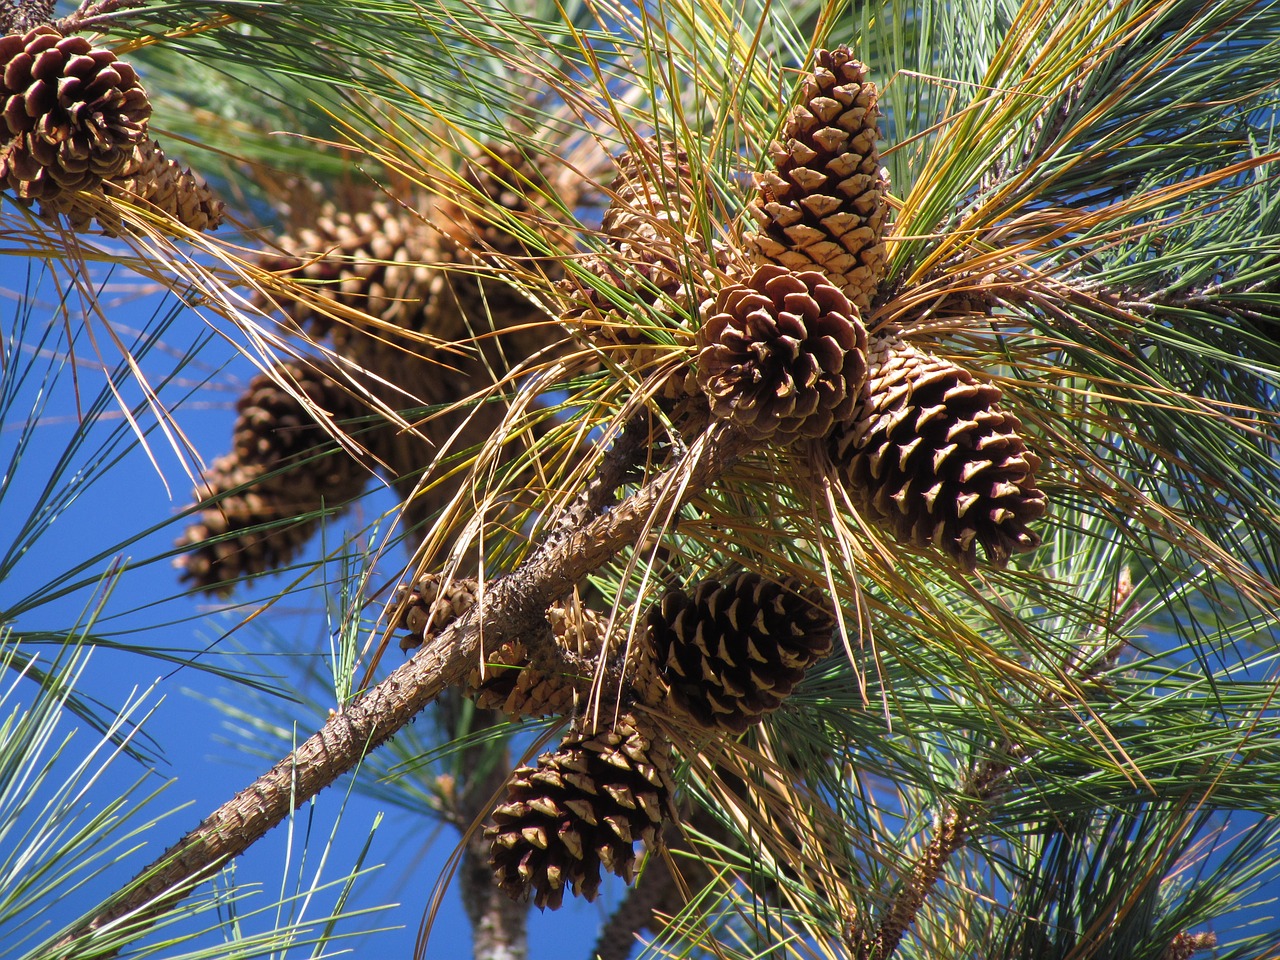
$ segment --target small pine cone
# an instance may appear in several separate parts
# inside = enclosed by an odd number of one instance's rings
[[[891,335],[877,341],[870,350],[870,375],[862,404],[853,417],[834,432],[830,442],[831,457],[854,502],[866,518],[888,531],[901,542],[940,548],[972,569],[976,563],[976,544],[982,543],[988,562],[1002,566],[1014,552],[1033,550],[1041,541],[1027,526],[1045,513],[1046,501],[1034,478],[1040,459],[1025,448],[1018,418],[997,408],[1002,393],[996,385],[981,382],[955,364],[924,352]]]
[[[537,907],[560,907],[566,887],[590,901],[596,897],[601,881],[601,867],[631,883],[636,863],[635,841],[653,846],[662,823],[672,817],[670,765],[670,745],[648,732],[634,715],[624,714],[612,728],[593,734],[571,734],[555,752],[540,756],[535,767],[519,767],[508,782],[508,799],[494,810],[494,823],[484,834],[492,841],[491,860],[498,885],[515,900],[532,895]]]
[[[152,107],[133,69],[106,49],[96,49],[81,36],[64,37],[52,26],[42,25],[25,34],[0,37],[0,88],[4,125],[0,142],[7,142],[0,154],[0,180],[22,200],[56,201],[65,194],[97,188],[103,180],[121,175],[129,164],[135,145],[144,140]]]
[[[437,574],[426,574],[410,587],[400,586],[388,606],[390,616],[389,629],[393,631],[408,631],[400,640],[400,648],[407,651],[422,645],[468,612],[475,603],[478,595],[478,582],[473,578],[458,578],[447,580]]]
[[[696,227],[696,212],[699,208],[689,154],[677,144],[650,138],[640,141],[638,150],[625,152],[616,158],[617,176],[613,189],[613,198],[603,216],[602,227],[619,259],[634,267],[648,284],[670,299],[680,303],[683,297],[690,250],[702,250],[704,242]],[[696,304],[701,298],[696,295],[688,301]]]
[[[818,51],[814,72],[802,84],[800,100],[783,127],[783,141],[774,141],[769,150],[775,169],[757,176],[758,197],[747,206],[760,231],[746,236],[747,245],[762,262],[774,262],[793,270],[819,269],[863,312],[867,309],[888,264],[883,236],[888,210],[886,202],[888,175],[879,163],[877,89],[866,77],[866,67],[854,59],[846,46],[833,51]]]
[[[233,453],[216,460],[196,496],[211,500],[176,544],[193,549],[175,562],[182,570],[182,580],[206,592],[228,593],[236,579],[269,571],[292,560],[319,526],[318,515],[297,519],[300,515],[339,509],[363,492],[368,470],[347,452],[335,448],[329,435],[297,398],[264,374],[254,378],[239,402]],[[361,411],[329,374],[296,361],[282,365],[285,375],[317,406],[339,419],[358,416]]]
[[[647,304],[669,303],[675,307],[665,313],[673,317],[694,307],[709,295],[707,277],[721,251],[708,249],[696,225],[696,211],[710,201],[698,202],[689,154],[676,143],[651,138],[640,141],[638,148],[615,157],[617,175],[602,224],[610,250],[609,256],[589,258],[584,266],[607,287],[630,288]],[[579,329],[590,342],[611,352],[616,350],[630,368],[642,372],[672,353],[658,346],[631,314],[613,305],[605,294],[579,279],[568,279],[560,285],[572,304],[562,320]],[[693,391],[692,378],[677,370],[663,385],[662,394],[672,399]]]
[[[720,727],[739,734],[781,704],[803,677],[806,669],[831,650],[835,616],[831,604],[818,590],[804,587],[790,578],[780,583],[746,571],[732,576],[723,583],[710,578],[698,584],[692,597],[680,590],[671,590],[650,610],[648,636],[652,658],[667,687],[669,705],[706,727]]]
[[[850,417],[866,378],[866,332],[858,313],[843,294],[816,272],[795,273],[772,264],[760,267],[746,283],[728,285],[703,306],[704,322],[698,336],[698,382],[710,400],[712,414],[731,420],[757,440],[776,438],[779,442],[825,436],[833,424]]]
[[[368,313],[386,322],[410,330],[425,331],[445,339],[455,339],[466,333],[462,322],[450,323],[447,329],[433,329],[425,316],[448,281],[431,265],[452,260],[440,247],[441,239],[429,222],[415,212],[428,203],[422,196],[403,204],[359,190],[360,195],[341,207],[327,201],[315,217],[312,226],[276,239],[282,254],[260,256],[258,265],[266,270],[286,273],[292,278],[312,285],[317,295]],[[306,301],[282,299],[281,308],[291,320],[318,338],[330,331],[333,322]]]
[[[554,188],[548,175],[551,158],[537,156],[515,145],[491,143],[466,162],[462,177],[475,197],[464,205],[445,195],[436,199],[433,213],[443,232],[460,245],[480,254],[492,253],[515,258],[531,256],[531,251],[500,222],[494,223],[483,216],[485,205],[501,207],[515,217],[528,221],[549,214],[549,199]],[[578,198],[568,195],[560,199],[571,209]]]
[[[222,222],[225,205],[191,170],[168,158],[155,140],[147,140],[135,146],[130,163],[122,175],[104,183],[105,191],[136,204],[149,205],[195,231],[215,230]],[[109,230],[116,229],[113,225],[103,224]]]
[[[467,679],[467,691],[481,708],[497,710],[510,717],[566,716],[576,713],[578,705],[589,695],[596,665],[606,646],[607,618],[596,612],[571,604],[555,604],[546,613],[560,657],[552,664],[531,657],[525,644],[518,640],[507,641],[495,651],[485,651],[483,670],[476,668]],[[564,671],[565,660],[575,669]]]

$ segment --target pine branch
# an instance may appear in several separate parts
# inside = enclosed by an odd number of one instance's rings
[[[912,924],[953,854],[965,844],[972,829],[981,817],[985,805],[1004,784],[1010,769],[1006,761],[989,759],[983,763],[966,785],[963,801],[945,813],[938,821],[934,837],[912,867],[909,880],[894,900],[888,912],[882,920],[873,938],[857,944],[855,956],[860,960],[886,960],[894,954],[900,941]]]
[[[139,935],[211,873],[245,851],[296,808],[357,766],[366,754],[390,738],[445,689],[462,681],[478,662],[482,632],[487,646],[514,635],[536,644],[547,632],[536,628],[548,605],[639,537],[655,522],[659,524],[720,475],[749,445],[729,426],[719,422],[708,429],[673,467],[648,482],[619,505],[544,543],[519,569],[494,583],[475,607],[374,688],[328,720],[321,730],[213,813],[145,870],[100,913],[58,944],[63,949],[110,926],[127,924],[132,936]]]
[[[857,924],[850,934],[850,950],[860,960],[888,960],[894,953],[954,854],[964,846],[986,812],[989,804],[1006,786],[1013,768],[1010,760],[1025,756],[1025,751],[1012,740],[1002,740],[992,757],[982,762],[961,787],[961,799],[943,812],[936,822],[934,836],[912,866],[909,878],[892,903],[872,937],[866,937]],[[1077,684],[1094,683],[1102,672],[1114,665],[1125,645],[1124,640],[1102,644],[1092,655],[1083,656],[1068,665],[1068,671]],[[1111,600],[1112,624],[1116,630],[1137,612],[1133,600],[1134,586],[1130,569],[1124,567]],[[1087,649],[1105,638],[1105,630],[1099,625],[1089,632],[1080,648]]]

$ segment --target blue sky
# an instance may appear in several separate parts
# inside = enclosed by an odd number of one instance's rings
[[[76,337],[72,364],[59,311],[60,286],[38,266],[13,255],[0,260],[0,328],[16,353],[4,376],[14,385],[20,369],[28,370],[0,433],[0,460],[10,477],[0,501],[0,552],[9,552],[23,522],[51,484],[56,490],[80,487],[0,580],[0,615],[6,619],[25,598],[42,595],[62,572],[82,567],[79,586],[14,616],[11,626],[22,632],[67,630],[95,595],[97,577],[115,560],[126,563],[94,628],[113,641],[236,669],[237,656],[254,657],[269,687],[286,693],[302,691],[307,677],[326,674],[329,645],[326,605],[333,597],[315,578],[246,627],[245,616],[289,579],[270,577],[234,595],[231,607],[184,592],[166,554],[183,527],[191,486],[181,463],[148,416],[140,419],[151,449],[150,458],[123,420],[117,400],[108,397],[99,415],[86,418],[107,380],[88,334],[108,343],[101,318],[88,329],[76,308],[67,308]],[[150,768],[120,757],[89,795],[97,809],[147,772],[145,793],[171,780],[153,809],[182,808],[145,836],[146,845],[91,885],[92,894],[107,895],[271,763],[245,753],[243,729],[210,701],[252,712],[263,705],[250,691],[188,663],[163,661],[142,651],[96,649],[77,690],[112,711],[146,688],[155,710],[144,726],[159,752]],[[346,778],[298,812],[292,831],[279,826],[235,865],[236,882],[261,887],[240,912],[266,907],[283,891],[310,884],[323,853],[322,879],[337,880],[355,861],[380,817],[365,864],[383,866],[358,883],[350,908],[399,905],[351,920],[348,931],[395,927],[350,943],[360,955],[410,956],[434,888],[457,843],[457,833],[432,819],[362,797]],[[206,463],[229,448],[236,396],[255,370],[196,313],[128,278],[111,276],[104,285],[107,321],[129,343],[145,331],[159,338],[143,359],[143,370],[155,385],[167,381],[160,396]],[[597,926],[621,891],[613,885],[595,905],[572,901],[556,914],[532,914],[532,959],[587,955]],[[452,888],[434,924],[428,956],[468,955],[467,926]],[[313,707],[276,697],[271,716],[295,724],[299,739],[312,733],[320,719]],[[83,895],[50,905],[47,921],[66,923],[91,901]],[[67,756],[89,751],[98,735],[70,715],[64,729],[79,728]],[[366,522],[395,505],[388,492],[375,490],[359,508]],[[28,444],[12,464],[29,409],[44,404]],[[245,930],[265,930],[273,916],[245,918]],[[306,916],[324,915],[324,895],[308,904]],[[394,648],[383,658],[382,674],[402,661]],[[326,543],[341,543],[344,527],[326,529]],[[105,442],[107,463],[86,471]],[[130,405],[141,399],[135,384],[122,388]],[[312,838],[306,863],[297,852],[306,836]],[[46,645],[35,651],[47,663],[57,650]],[[88,442],[68,456],[68,445],[79,436]],[[304,691],[323,702],[324,689]],[[321,556],[315,543],[307,559]],[[108,344],[101,353],[115,363]]]

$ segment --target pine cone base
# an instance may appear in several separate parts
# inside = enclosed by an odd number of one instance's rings
[[[152,108],[134,70],[108,50],[96,49],[81,36],[65,37],[50,25],[40,25],[24,35],[9,35],[0,39],[0,99],[6,144],[0,154],[0,180],[21,200],[54,202],[65,195],[96,188],[105,180],[121,175],[129,164],[134,146],[144,138]]]

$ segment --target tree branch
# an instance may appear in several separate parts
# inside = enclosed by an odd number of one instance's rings
[[[478,659],[482,634],[487,646],[513,635],[536,640],[546,608],[580,580],[634,542],[652,525],[673,516],[680,506],[724,471],[750,445],[726,424],[718,422],[705,431],[673,467],[649,481],[620,504],[547,541],[516,571],[494,582],[474,608],[394,672],[324,724],[322,729],[204,820],[118,894],[105,909],[59,943],[59,950],[126,921],[135,937],[218,868],[246,850],[295,809],[356,766],[369,751],[386,741],[448,687],[463,681]]]

